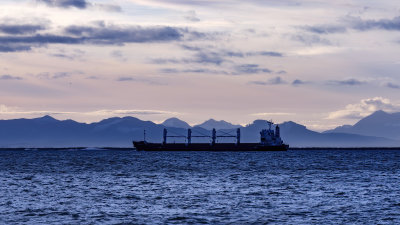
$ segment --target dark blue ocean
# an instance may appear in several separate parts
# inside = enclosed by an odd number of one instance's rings
[[[389,150],[375,151],[324,150],[275,152],[149,152],[94,150],[7,151],[1,150],[0,155],[0,224],[400,224],[400,151]]]

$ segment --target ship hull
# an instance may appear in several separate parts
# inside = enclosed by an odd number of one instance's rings
[[[136,142],[134,140],[133,145],[138,151],[288,151],[289,146],[284,144],[271,146],[259,144],[260,143],[243,143],[239,144],[227,143],[218,143],[213,145],[206,143],[192,143],[194,144],[174,143],[163,144],[157,143],[150,143],[142,141]]]

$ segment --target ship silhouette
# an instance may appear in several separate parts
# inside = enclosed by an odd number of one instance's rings
[[[221,135],[217,135],[216,128],[212,129],[211,135],[204,134],[194,135],[192,133],[192,129],[187,129],[187,135],[169,135],[168,130],[164,127],[163,134],[163,143],[152,143],[146,141],[146,131],[144,131],[144,136],[143,141],[133,141],[133,146],[140,151],[286,151],[290,146],[284,143],[280,136],[280,129],[278,125],[275,125],[275,130],[272,129],[273,123],[268,121],[269,129],[262,129],[260,133],[260,142],[256,143],[241,143],[240,139],[241,135],[241,129],[237,128],[235,136],[225,132]],[[236,138],[236,143],[217,143],[217,138]],[[193,143],[192,138],[211,138],[211,143]],[[185,143],[168,143],[167,138],[185,138]]]

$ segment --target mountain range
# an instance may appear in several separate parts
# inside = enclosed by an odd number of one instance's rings
[[[191,126],[187,123],[177,118],[171,118],[159,124],[149,121],[145,121],[132,117],[114,117],[90,124],[77,122],[72,120],[57,120],[50,116],[39,117],[41,118],[27,119],[0,120],[0,148],[15,147],[35,148],[40,147],[132,147],[131,140],[142,140],[146,135],[146,140],[152,142],[161,142],[163,129],[168,128],[169,134],[177,136],[186,136],[188,127],[192,129],[194,136],[209,135],[212,128],[217,128],[217,135],[236,134],[236,128],[241,128],[241,142],[259,142],[259,131],[268,127],[268,122],[264,120],[257,120],[246,126],[235,125],[222,120],[218,121],[211,119],[198,125]],[[279,124],[283,141],[293,147],[400,147],[400,113],[389,113],[382,111],[378,111],[351,125],[345,125],[321,133],[309,130],[304,126],[291,121]],[[195,138],[192,142],[210,142],[209,138]],[[234,138],[220,138],[218,142],[235,142]],[[185,138],[170,138],[169,142],[184,142]]]

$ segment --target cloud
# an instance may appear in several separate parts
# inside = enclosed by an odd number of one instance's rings
[[[394,19],[389,19],[369,20],[363,20],[359,18],[347,18],[350,23],[352,28],[356,30],[362,31],[366,31],[374,29],[378,29],[392,31],[400,31],[400,16],[396,17],[392,18]]]
[[[116,50],[113,51],[109,54],[114,58],[120,61],[125,62],[129,59],[126,57],[125,56],[122,51]]]
[[[249,74],[266,73],[271,73],[272,71],[266,68],[260,68],[259,65],[255,64],[241,64],[243,65],[239,65],[235,66],[235,70],[237,74]]]
[[[159,70],[161,71],[159,72],[166,73],[175,73],[173,74],[182,73],[194,73],[210,74],[232,75],[234,75],[230,72],[229,72],[222,70],[216,70],[204,68],[200,68],[188,69],[179,70],[174,68],[163,68]]]
[[[104,45],[117,45],[122,46],[128,43],[168,42],[177,41],[182,41],[182,39],[188,35],[191,36],[192,31],[186,29],[163,26],[144,27],[138,26],[126,26],[106,25],[98,22],[97,26],[69,26],[64,29],[64,34],[38,34],[19,36],[21,35],[11,36],[13,35],[0,36],[0,52],[7,52],[28,51],[35,47],[41,47],[50,44],[63,44],[74,45],[81,44]],[[195,60],[199,61],[212,61],[217,59],[211,57],[213,56],[199,54]],[[58,55],[57,56],[62,57],[62,55]]]
[[[70,26],[65,28],[65,33],[69,35],[75,36],[81,43],[104,44],[116,44],[133,43],[156,42],[161,42],[181,40],[184,34],[188,32],[187,30],[171,27],[165,27],[161,26],[155,27],[127,26],[128,27],[116,26],[111,25],[109,26],[99,26],[95,27],[91,26]]]
[[[177,69],[173,68],[163,68],[159,70],[161,71],[159,72],[166,73],[176,73],[174,74],[179,73],[181,72],[181,71]]]
[[[268,56],[275,57],[282,57],[283,55],[282,53],[276,52],[261,51],[259,52],[254,52],[252,55]]]
[[[385,84],[386,87],[396,89],[400,89],[400,85],[393,83],[389,82]]]
[[[36,32],[41,30],[45,30],[47,28],[43,25],[39,25],[25,24],[11,25],[13,24],[0,24],[0,32],[5,34],[16,35],[23,35],[36,33]]]
[[[80,71],[76,71],[74,72],[57,72],[53,73],[47,72],[40,73],[35,76],[39,78],[40,79],[49,79],[47,80],[54,79],[61,79],[70,77],[75,74],[82,74],[84,73]]]
[[[146,78],[139,78],[127,76],[123,76],[118,78],[117,77],[116,81],[121,82],[134,82],[145,83],[151,85],[165,85],[167,84],[159,80]]]
[[[41,3],[43,3],[50,7],[54,7],[67,8],[74,7],[79,9],[83,9],[87,8],[90,4],[85,0],[36,0],[36,2]]]
[[[0,114],[5,113],[14,112],[18,109],[15,107],[10,107],[3,104],[0,104]]]
[[[67,51],[63,49],[59,49],[56,53],[53,53],[49,54],[49,56],[71,60],[81,59],[82,61],[82,57],[85,53],[84,51],[77,49],[74,50],[70,52],[67,52]]]
[[[226,60],[217,53],[213,52],[199,52],[194,55],[194,58],[188,58],[183,60],[184,62],[195,63],[208,64],[212,64],[219,65],[226,61]]]
[[[181,47],[185,50],[199,52],[205,52],[212,53],[218,55],[222,57],[235,57],[242,58],[252,56],[260,56],[279,57],[283,57],[283,54],[279,52],[271,51],[248,51],[246,52],[229,50],[225,49],[221,49],[216,51],[214,46],[210,46],[202,47],[186,45],[181,45]]]
[[[381,97],[373,97],[375,98],[363,99],[358,103],[354,104],[350,104],[345,107],[345,109],[332,112],[328,115],[327,119],[360,119],[371,114],[376,111],[381,110],[385,111],[390,112],[400,111],[400,104],[393,103],[388,99]]]
[[[210,74],[231,75],[233,76],[242,75],[256,74],[263,73],[271,73],[273,72],[269,69],[260,67],[259,65],[255,64],[241,64],[239,65],[235,65],[229,69],[224,70],[224,69],[220,70],[204,68],[203,68],[181,69],[181,70],[174,68],[162,68],[159,72],[166,73],[199,73]],[[214,63],[212,62],[206,61],[208,62],[202,62],[206,64],[209,63]],[[217,64],[214,62],[216,65],[220,65],[218,64]],[[196,61],[192,61],[190,62],[194,62]]]
[[[92,6],[90,7],[100,10],[110,12],[121,12],[123,11],[121,7],[118,5],[108,4],[104,4],[94,3],[90,5]]]
[[[327,82],[326,84],[330,85],[345,86],[354,86],[361,85],[366,83],[365,81],[361,81],[356,79],[351,78],[353,79],[341,80],[332,80]]]
[[[101,79],[97,76],[89,76],[84,79],[94,80],[98,80]]]
[[[127,109],[129,110],[101,110],[83,113],[89,115],[109,116],[124,115],[122,116],[131,115],[158,115],[163,114],[174,115],[178,115],[180,114],[176,112],[157,110],[131,110]]]
[[[316,25],[314,26],[307,26],[301,27],[305,30],[312,33],[321,34],[341,33],[345,33],[347,30],[345,26],[339,25]]]
[[[27,45],[21,45],[9,44],[4,43],[0,44],[0,52],[7,52],[5,53],[13,52],[30,51],[32,49],[31,46]]]
[[[353,17],[349,16],[343,19],[343,24],[339,25],[325,24],[309,26],[301,26],[302,29],[312,33],[319,34],[324,34],[343,33],[347,32],[348,29],[352,29],[360,31],[367,31],[375,29],[378,30],[396,31],[400,31],[400,16],[389,19],[374,19],[364,20],[358,17]],[[310,37],[306,38],[298,36],[294,38],[299,41],[308,42],[312,41],[313,42],[319,42],[317,37],[310,38]]]
[[[44,4],[48,6],[49,7],[54,7],[68,9],[68,8],[87,9],[91,8],[110,12],[120,12],[123,10],[120,6],[112,4],[91,3],[91,2],[84,0],[36,0],[37,3]]]
[[[298,86],[303,85],[309,83],[309,82],[304,81],[297,79],[293,81],[292,84],[294,86]]]
[[[283,54],[278,52],[266,51],[255,51],[251,52],[230,51],[222,50],[220,54],[224,56],[233,57],[237,57],[242,58],[252,56],[261,56],[278,57],[283,57]]]
[[[0,78],[0,80],[22,80],[23,78],[18,76],[6,75],[1,75]]]
[[[150,62],[154,64],[170,64],[168,63],[177,64],[188,64],[192,63],[199,64],[209,64],[220,65],[228,60],[225,59],[219,54],[215,52],[196,52],[192,57],[188,57],[179,59],[169,59],[161,58],[151,59]]]
[[[292,35],[291,38],[292,40],[303,43],[306,45],[310,46],[315,45],[332,45],[332,44],[329,40],[319,37],[321,36],[316,35],[300,34],[295,34],[297,35]]]
[[[174,58],[158,58],[150,59],[149,62],[153,64],[199,64],[221,66],[230,66],[232,71],[231,72],[211,70],[189,71],[190,72],[204,73],[223,74],[239,75],[242,74],[270,73],[273,72],[269,69],[265,68],[261,68],[256,64],[246,64],[236,65],[232,58],[242,58],[252,56],[282,57],[284,55],[282,53],[270,51],[252,51],[248,52],[234,51],[224,49],[216,50],[210,50],[211,48],[216,49],[212,46],[203,47],[184,45],[180,45],[183,49],[192,52],[191,56],[186,57],[178,59]],[[163,71],[169,73],[169,69],[162,69]],[[174,72],[184,72],[184,70],[179,71],[171,71]]]
[[[283,70],[275,72],[275,74],[287,74],[287,72]]]
[[[197,16],[196,12],[193,10],[189,10],[191,11],[188,11],[184,17],[187,20],[193,22],[199,22],[200,20]]]
[[[279,85],[288,83],[281,78],[281,77],[276,77],[272,78],[266,81],[253,81],[249,82],[249,84],[262,85]]]
[[[180,115],[180,113],[171,111],[157,110],[151,110],[129,109],[104,109],[93,111],[84,112],[62,111],[44,110],[40,111],[32,110],[25,110],[21,108],[17,107],[11,107],[0,103],[0,115],[29,115],[33,116],[42,115],[57,115],[88,116],[95,116],[112,117],[117,116],[140,115]]]
[[[120,77],[116,79],[118,80],[116,81],[122,81],[120,82],[129,81],[135,81],[135,79],[131,77]]]

